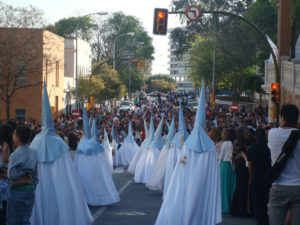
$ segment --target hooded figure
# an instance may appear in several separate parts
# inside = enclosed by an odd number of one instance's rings
[[[124,142],[116,154],[116,165],[118,165],[129,166],[129,165],[137,151],[138,151],[139,147],[136,143],[133,136],[132,131],[131,121],[129,121],[128,130],[128,134],[126,138],[125,137]]]
[[[111,171],[109,167],[107,157],[103,147],[98,139],[98,136],[95,130],[94,138],[91,136],[88,118],[86,111],[83,108],[83,116],[84,134],[83,138],[79,142],[74,161],[75,169],[81,182],[86,200],[88,204],[93,206],[104,205],[109,205],[118,202],[120,199],[112,178]]]
[[[221,197],[220,186],[219,169],[214,142],[209,138],[205,131],[205,117],[206,111],[205,107],[204,88],[202,84],[201,94],[199,99],[197,112],[193,131],[183,145],[179,160],[176,165],[166,194],[157,219],[155,225],[164,225],[168,224],[177,225],[216,225],[222,221],[221,206]]]
[[[109,142],[108,136],[105,127],[104,129],[104,137],[103,144],[105,151],[105,152],[107,155],[108,160],[111,170],[113,170],[113,161],[112,148]]]
[[[129,166],[127,171],[134,174],[135,172],[136,166],[142,155],[145,148],[147,142],[147,138],[149,138],[149,132],[145,119],[144,120],[144,126],[146,137],[139,148],[139,149],[132,160]]]
[[[150,149],[152,141],[153,141],[154,137],[155,128],[154,126],[153,117],[151,116],[149,132],[149,138],[146,138],[144,149],[140,158],[136,166],[134,180],[137,183],[145,183],[144,178],[144,171],[147,158],[149,149]]]
[[[163,196],[164,198],[167,189],[176,164],[178,160],[181,150],[182,146],[184,142],[188,137],[189,135],[186,129],[185,121],[184,116],[181,105],[181,102],[179,102],[179,106],[178,115],[179,113],[178,120],[179,120],[178,131],[173,138],[169,151],[168,159],[167,162],[165,179]]]
[[[45,83],[44,82],[42,105],[42,131],[35,137],[30,146],[33,149],[38,153],[39,166],[38,171],[39,182],[36,188],[35,195],[35,201],[32,213],[31,224],[35,225],[72,224],[76,225],[91,224],[93,219],[84,196],[80,182],[75,171],[71,157],[68,151],[69,147],[65,143],[55,132],[48,96]]]
[[[146,160],[145,158],[145,162],[143,165],[140,169],[137,179],[140,183],[146,183],[149,179],[153,170],[160,153],[160,151],[162,148],[164,144],[162,137],[162,129],[164,120],[163,117],[160,121],[159,125],[155,132],[153,140],[150,145],[148,150],[144,153],[147,153]]]
[[[116,139],[115,140],[115,136],[114,125],[112,125],[111,130],[112,143],[111,144],[112,148],[113,160],[113,165],[115,165],[116,159],[116,154],[118,150],[118,143]]]
[[[152,190],[158,190],[163,191],[164,182],[165,178],[167,163],[170,145],[174,135],[175,131],[175,120],[173,116],[172,122],[168,129],[169,129],[169,131],[167,137],[167,141],[165,145],[163,147],[160,153],[159,157],[151,175],[150,178],[146,184],[147,187]]]

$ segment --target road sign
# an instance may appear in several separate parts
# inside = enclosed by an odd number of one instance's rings
[[[239,110],[239,105],[235,103],[232,103],[230,106],[231,113],[232,112],[238,112]]]
[[[80,114],[79,110],[72,110],[72,117],[77,118],[81,115]]]
[[[201,17],[202,13],[202,12],[201,8],[195,5],[192,5],[188,7],[185,12],[186,17],[191,21],[195,21],[199,19]]]

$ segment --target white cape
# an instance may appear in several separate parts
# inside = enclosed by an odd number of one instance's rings
[[[109,144],[109,146],[106,150],[105,148],[105,151],[107,158],[108,165],[112,173],[113,171],[113,157],[112,152],[112,148]]]
[[[107,165],[107,157],[105,151],[96,155],[90,155],[80,154],[76,153],[74,161],[75,169],[78,175],[80,181],[83,188],[84,195],[88,204],[93,206],[100,205],[109,205],[120,201],[119,195],[116,189],[115,185],[113,181],[111,172]]]
[[[152,190],[156,190],[163,191],[164,184],[166,172],[167,163],[169,152],[169,148],[168,150],[167,146],[164,146],[160,153],[159,157],[154,168],[150,177],[150,178],[146,184],[147,187]]]
[[[145,151],[145,146],[144,142],[143,142],[130,163],[128,168],[127,171],[133,174],[135,173],[135,170],[138,163],[140,159],[143,154],[144,149]]]
[[[157,148],[150,148],[148,151],[148,152],[144,167],[144,170],[142,170],[143,173],[139,174],[143,177],[141,177],[142,183],[147,183],[150,178],[151,175],[158,159],[160,152],[161,151]]]
[[[171,178],[175,167],[177,163],[178,159],[180,155],[180,149],[174,145],[172,142],[171,147],[168,151],[169,151],[167,163],[166,170],[164,185],[163,198],[164,199],[167,189],[169,185],[170,181]]]
[[[172,176],[169,187],[166,194],[157,219],[155,225],[216,225],[222,221],[221,206],[221,195],[220,186],[219,169],[215,147],[204,153],[198,153],[189,149],[184,146],[180,155],[180,158],[177,163]]]
[[[130,143],[125,141],[124,142],[118,151],[117,150],[116,156],[116,160],[115,164],[118,165],[128,166],[132,160],[137,151],[138,151],[139,147],[135,142]]]
[[[35,195],[35,201],[31,218],[31,224],[36,225],[52,225],[56,224],[59,225],[63,224],[82,225],[89,225],[92,223],[93,219],[84,196],[81,185],[76,174],[71,157],[69,152],[65,152],[52,163],[39,163],[39,182],[36,188]]]

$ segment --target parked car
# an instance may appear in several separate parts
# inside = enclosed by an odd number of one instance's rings
[[[120,111],[124,111],[131,112],[135,110],[135,106],[134,102],[130,101],[122,101],[118,110],[120,113]]]
[[[198,107],[198,101],[197,100],[195,101],[190,101],[187,103],[187,107],[191,109],[192,111],[196,111]]]

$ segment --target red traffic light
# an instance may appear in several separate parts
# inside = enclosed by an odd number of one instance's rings
[[[277,83],[272,83],[271,85],[271,89],[274,90],[279,90],[279,84]]]

